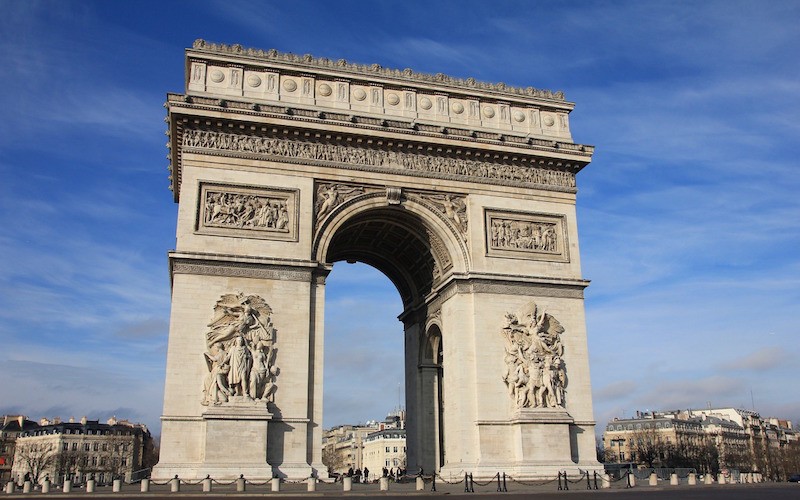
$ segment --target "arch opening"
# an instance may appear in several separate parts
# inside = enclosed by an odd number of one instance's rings
[[[335,224],[330,224],[326,243],[323,247],[323,261],[334,265],[339,262],[359,262],[372,267],[384,274],[395,286],[401,298],[403,311],[399,311],[404,333],[404,359],[407,454],[407,466],[409,470],[439,470],[444,464],[444,423],[442,331],[439,322],[431,326],[428,308],[433,293],[453,267],[453,260],[446,246],[425,217],[399,206],[383,205],[352,212]]]

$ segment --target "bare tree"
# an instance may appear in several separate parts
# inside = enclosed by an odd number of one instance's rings
[[[652,429],[644,429],[646,430],[636,431],[633,435],[634,444],[632,447],[636,455],[637,462],[645,464],[650,468],[665,455],[665,447],[659,438],[660,437],[656,431]]]
[[[46,471],[53,468],[57,457],[53,443],[23,443],[17,444],[15,456],[15,461],[22,464],[31,481],[35,484],[39,483],[40,476]]]
[[[345,464],[343,457],[335,450],[335,445],[331,444],[324,447],[322,454],[322,461],[324,465],[328,468],[328,473],[334,472],[343,468]]]

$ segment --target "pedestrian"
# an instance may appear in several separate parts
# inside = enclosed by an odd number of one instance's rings
[[[369,479],[369,470],[365,465],[363,472],[363,481],[364,483],[368,483]]]

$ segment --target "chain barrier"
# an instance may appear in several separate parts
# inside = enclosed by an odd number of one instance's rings
[[[490,484],[496,480],[494,479],[499,479],[499,473],[496,473],[494,476],[484,483],[482,483],[478,481],[474,481],[472,478],[472,474],[470,474],[470,477],[471,483],[476,484],[479,486],[486,486]]]
[[[434,474],[434,476],[439,478],[439,480],[440,480],[446,484],[453,485],[461,484],[461,483],[465,481],[465,479],[462,479],[458,481],[452,482],[447,480],[442,476],[438,474]],[[466,479],[466,475],[465,473],[465,477]]]
[[[530,481],[525,481],[513,478],[512,476],[505,476],[512,482],[526,486],[542,486],[556,481],[557,479],[552,479],[532,482]],[[560,481],[560,472],[558,479]]]
[[[246,478],[245,483],[247,484],[255,486],[263,486],[269,484],[270,484],[271,480],[269,479],[262,482],[252,481]]]
[[[166,485],[171,483],[171,482],[174,478],[173,479],[169,479],[163,482],[159,482],[151,479],[149,484],[161,486]]]
[[[228,486],[236,483],[237,480],[235,479],[229,482],[224,482],[214,479],[212,479],[212,483],[217,485],[224,486]]]
[[[581,474],[579,478],[575,480],[574,481],[569,479],[566,471],[563,473],[565,481],[569,481],[568,482],[573,484],[577,484],[583,480],[584,476],[584,475],[588,475],[583,471],[581,471]]]

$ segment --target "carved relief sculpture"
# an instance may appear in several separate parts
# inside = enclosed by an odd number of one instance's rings
[[[501,249],[516,249],[555,253],[559,252],[557,228],[557,224],[553,223],[525,221],[506,219],[491,219],[491,247]]]
[[[325,183],[319,185],[317,189],[317,198],[315,202],[316,214],[317,221],[321,220],[336,207],[342,203],[359,195],[364,194],[364,188],[360,186],[351,186],[343,184],[333,184]]]
[[[501,332],[506,342],[504,360],[506,364],[502,377],[507,386],[509,394],[515,408],[556,408],[565,406],[565,390],[567,383],[565,363],[562,358],[564,349],[560,338],[565,329],[554,317],[537,306],[535,302],[531,302],[515,314],[511,313],[506,314],[505,324]]]
[[[224,294],[215,306],[215,315],[206,334],[207,351],[204,356],[208,370],[204,383],[202,405],[221,405],[236,401],[263,402],[273,402],[275,387],[274,380],[279,371],[274,363],[276,350],[274,346],[276,331],[271,322],[271,309],[263,299],[256,295],[238,294]]]
[[[463,236],[466,236],[468,227],[467,218],[466,203],[463,197],[459,197],[448,194],[442,195],[422,195],[421,197],[426,200],[433,203],[449,220],[455,224]]]
[[[289,211],[286,198],[273,198],[262,196],[206,190],[205,197],[204,226],[265,229],[288,232],[289,216]]]

